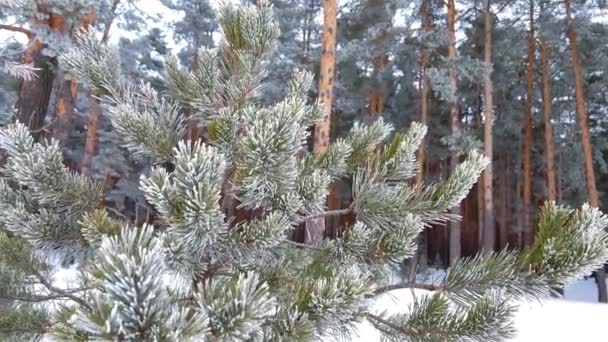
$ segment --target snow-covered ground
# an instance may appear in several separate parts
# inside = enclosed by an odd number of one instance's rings
[[[515,318],[515,323],[519,334],[511,341],[524,342],[537,342],[604,341],[608,339],[603,329],[608,323],[608,304],[597,304],[597,291],[594,279],[588,279],[577,282],[565,289],[565,299],[550,299],[541,303],[537,302],[522,303]],[[374,307],[378,312],[385,311],[392,313],[404,312],[412,301],[413,297],[413,291],[407,289],[391,291],[377,300]],[[358,329],[359,336],[353,341],[362,342],[368,342],[381,341],[380,335],[376,329],[367,322],[362,322]],[[425,291],[415,290],[415,296],[424,295]]]

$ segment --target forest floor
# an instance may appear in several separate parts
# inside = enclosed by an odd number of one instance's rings
[[[521,302],[515,318],[515,326],[518,331],[516,337],[510,340],[516,342],[535,342],[606,341],[606,335],[604,328],[608,321],[608,304],[597,303],[597,290],[594,279],[581,280],[566,288],[564,298],[549,299],[541,302]],[[401,313],[405,312],[415,296],[423,295],[429,291],[403,289],[392,291],[379,297],[374,306],[376,312]],[[381,337],[378,331],[366,321],[358,326],[358,337],[352,340],[358,342],[370,342],[381,341]],[[439,276],[438,272],[429,278]]]

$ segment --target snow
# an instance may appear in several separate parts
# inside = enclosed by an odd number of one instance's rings
[[[512,340],[521,342],[552,341],[601,341],[606,339],[603,329],[608,319],[608,304],[596,304],[563,300],[549,300],[542,303],[531,303],[522,305],[515,319],[515,323],[518,330],[518,336]]]
[[[511,341],[516,342],[527,342],[548,341],[553,342],[586,341],[602,341],[607,339],[603,328],[608,320],[608,304],[597,303],[597,292],[595,283],[593,278],[579,281],[566,288],[564,299],[549,299],[542,302],[532,302],[520,303],[519,308],[514,320],[518,333]],[[422,296],[430,292],[421,290],[402,289],[393,291],[379,297],[372,306],[374,312],[401,313],[405,312],[415,296]],[[368,322],[364,321],[358,325],[358,336],[352,340],[358,342],[364,342],[381,341],[381,337],[377,330]],[[435,278],[438,274],[434,274],[430,277]]]

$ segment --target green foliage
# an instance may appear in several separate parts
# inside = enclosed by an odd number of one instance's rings
[[[18,122],[0,131],[0,147],[7,152],[8,158],[5,168],[9,179],[0,179],[0,203],[2,223],[4,228],[23,237],[35,247],[66,259],[73,258],[73,254],[82,253],[85,242],[80,232],[77,222],[82,215],[92,210],[100,204],[102,196],[100,186],[86,177],[69,170],[64,166],[62,151],[57,142],[53,141],[43,144],[35,143],[27,128]]]
[[[196,298],[196,304],[198,311],[208,315],[210,329],[214,335],[221,336],[221,340],[246,340],[257,333],[272,315],[276,305],[275,300],[270,293],[268,285],[260,280],[257,275],[250,273],[248,274],[241,274],[237,277],[232,279],[220,278],[202,286]]]
[[[45,331],[46,327],[48,324],[48,317],[47,313],[35,308],[31,305],[23,305],[17,310],[8,309],[4,308],[0,308],[0,337],[4,341],[24,341],[22,340],[36,341],[40,340],[41,336]],[[6,334],[6,332],[14,332],[12,333]]]
[[[411,341],[479,341],[502,341],[515,335],[513,324],[509,322],[509,318],[514,312],[514,307],[497,295],[489,295],[476,302],[472,306],[456,310],[450,307],[449,300],[440,294],[432,294],[424,297],[413,304],[408,314],[384,317],[371,316],[370,320],[383,334],[390,341],[406,340]]]

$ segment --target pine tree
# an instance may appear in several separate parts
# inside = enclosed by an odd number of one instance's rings
[[[217,16],[223,37],[217,49],[200,49],[196,57],[201,68],[192,73],[179,67],[174,56],[166,59],[165,78],[170,96],[163,96],[148,84],[133,82],[121,74],[118,48],[101,43],[93,34],[80,34],[78,45],[61,58],[82,81],[105,94],[102,100],[112,124],[127,150],[151,159],[156,165],[141,178],[140,188],[156,211],[157,219],[136,226],[102,205],[104,195],[100,184],[63,166],[61,148],[56,140],[36,142],[24,124],[16,123],[0,129],[0,147],[8,157],[0,186],[0,297],[14,304],[0,309],[0,337],[18,339],[52,333],[58,340],[182,340],[215,341],[321,340],[338,335],[348,339],[358,321],[368,320],[390,340],[436,341],[441,340],[500,341],[515,334],[511,320],[514,299],[545,298],[553,286],[561,286],[586,274],[608,260],[608,217],[589,205],[575,211],[549,202],[541,212],[535,242],[521,253],[505,251],[457,261],[440,282],[429,284],[387,284],[388,274],[415,251],[416,236],[429,225],[456,219],[449,210],[461,202],[489,161],[484,156],[472,151],[447,179],[431,185],[409,185],[416,172],[416,152],[427,130],[417,122],[385,144],[394,128],[380,119],[370,124],[355,124],[346,136],[329,145],[323,154],[305,150],[310,127],[322,118],[323,110],[307,97],[314,78],[308,72],[294,72],[285,98],[269,106],[259,101],[261,83],[279,33],[269,5],[263,1],[254,6],[222,5]],[[288,241],[286,233],[308,219],[353,212],[358,221],[339,238],[311,246]],[[371,299],[392,289],[409,287],[433,291],[411,304],[408,314],[392,315],[372,312]],[[331,180],[351,176],[353,201],[349,207],[328,211],[324,206]],[[181,103],[189,103],[208,132],[208,142],[185,139],[187,122],[181,112]],[[78,271],[76,281],[67,288],[55,283],[50,274],[55,262],[71,263]],[[225,196],[231,196],[238,209],[250,211],[248,217],[228,216],[221,208]]]

